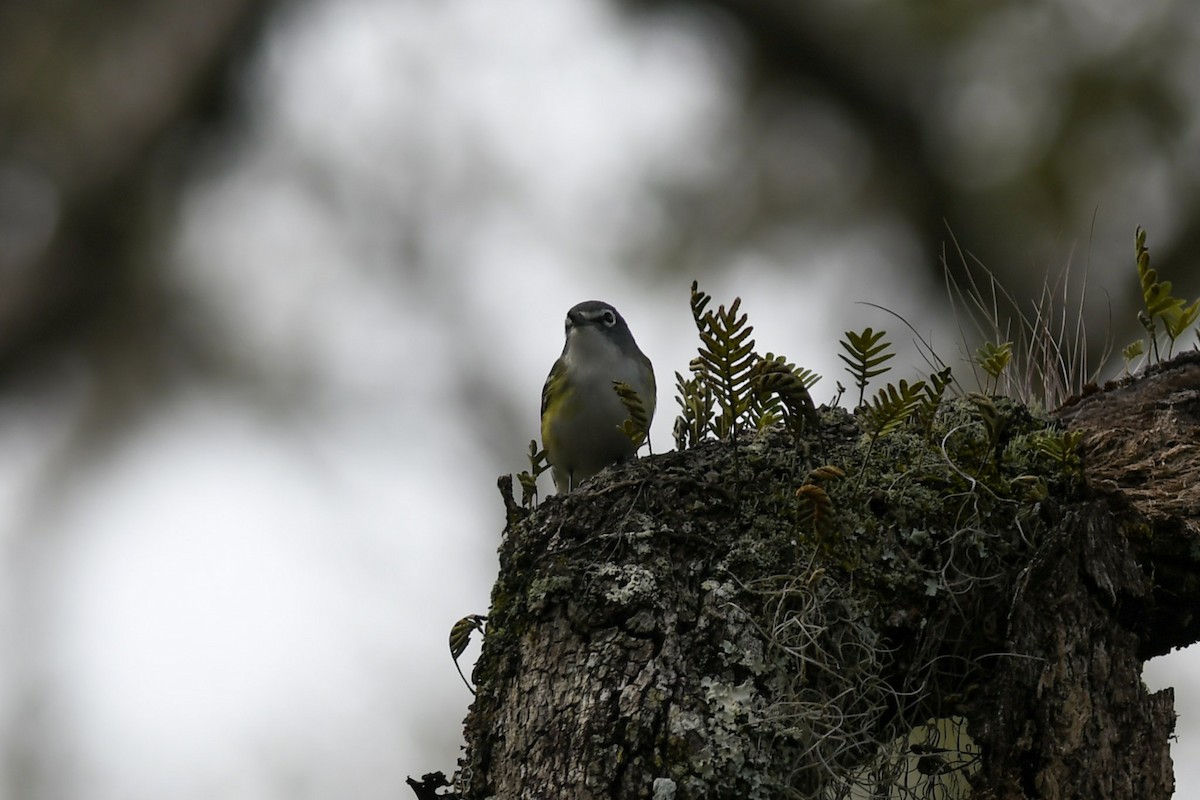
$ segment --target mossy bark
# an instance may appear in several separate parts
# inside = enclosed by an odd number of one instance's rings
[[[965,403],[945,409],[935,431],[909,431],[867,443],[846,414],[830,411],[808,441],[794,442],[782,430],[649,458],[607,471],[575,493],[547,500],[531,515],[511,506],[483,651],[474,675],[479,691],[466,722],[467,748],[454,783],[462,798],[745,798],[970,796],[984,798],[1169,798],[1173,783],[1168,741],[1174,722],[1171,691],[1148,694],[1139,677],[1145,657],[1196,639],[1196,623],[1166,605],[1170,595],[1195,603],[1195,570],[1196,534],[1195,497],[1156,511],[1101,477],[1109,466],[1096,405],[1139,392],[1138,382],[1091,396],[1067,411],[1071,424],[1085,430],[1084,481],[1043,456],[1036,443],[1055,429],[1014,404],[998,403],[1005,433],[999,440]],[[1167,392],[1147,378],[1148,405],[1167,453],[1195,442],[1197,363],[1185,359]],[[833,515],[815,519],[799,486],[823,462],[846,467],[847,479],[827,484]],[[1169,586],[1156,567],[1172,558]]]

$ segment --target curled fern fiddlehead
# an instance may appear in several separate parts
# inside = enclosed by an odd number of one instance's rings
[[[826,464],[813,469],[808,474],[804,482],[797,488],[796,493],[799,502],[797,520],[798,524],[809,529],[814,533],[819,533],[828,527],[832,520],[833,510],[833,503],[823,484],[843,478],[846,472],[834,465]]]

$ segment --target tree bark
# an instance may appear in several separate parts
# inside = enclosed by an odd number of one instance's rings
[[[847,413],[826,410],[821,428],[799,443],[780,430],[645,459],[607,471],[572,494],[547,500],[531,514],[511,505],[483,650],[474,674],[479,691],[466,722],[467,748],[454,784],[462,798],[835,798],[839,797],[1166,798],[1174,791],[1168,740],[1175,722],[1170,689],[1150,695],[1139,678],[1145,658],[1196,639],[1197,431],[1200,359],[1193,354],[1131,382],[1088,395],[1059,414],[1068,427],[1084,431],[1083,476],[1045,456],[1038,443],[1061,433],[1017,404],[998,401],[992,426],[965,401],[948,405],[933,431],[907,431],[870,441]],[[825,462],[845,466],[848,478],[837,482],[814,479],[810,469]],[[827,489],[831,505],[815,515],[811,489]],[[1141,463],[1153,486],[1132,477]]]
[[[1151,576],[1154,595],[1145,627],[1143,658],[1149,658],[1200,640],[1200,352],[1192,351],[1142,375],[1088,395],[1058,412],[1064,425],[1085,432],[1085,465],[1089,481],[1116,504],[1125,516],[1130,545],[1145,572]]]

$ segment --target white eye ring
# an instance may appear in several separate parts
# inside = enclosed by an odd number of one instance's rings
[[[611,327],[615,325],[616,319],[614,312],[610,310],[604,310],[602,318],[603,322],[606,327]]]

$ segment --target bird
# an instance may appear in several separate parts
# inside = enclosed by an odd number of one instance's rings
[[[579,303],[567,312],[565,323],[565,343],[561,356],[554,362],[543,388],[541,402],[541,429],[543,445],[557,492],[566,493],[608,466],[631,458],[637,449],[633,441],[620,427],[630,414],[613,387],[614,382],[624,382],[635,390],[646,411],[648,432],[656,404],[656,384],[652,364],[638,347],[625,320],[613,306],[603,301],[592,300]]]

